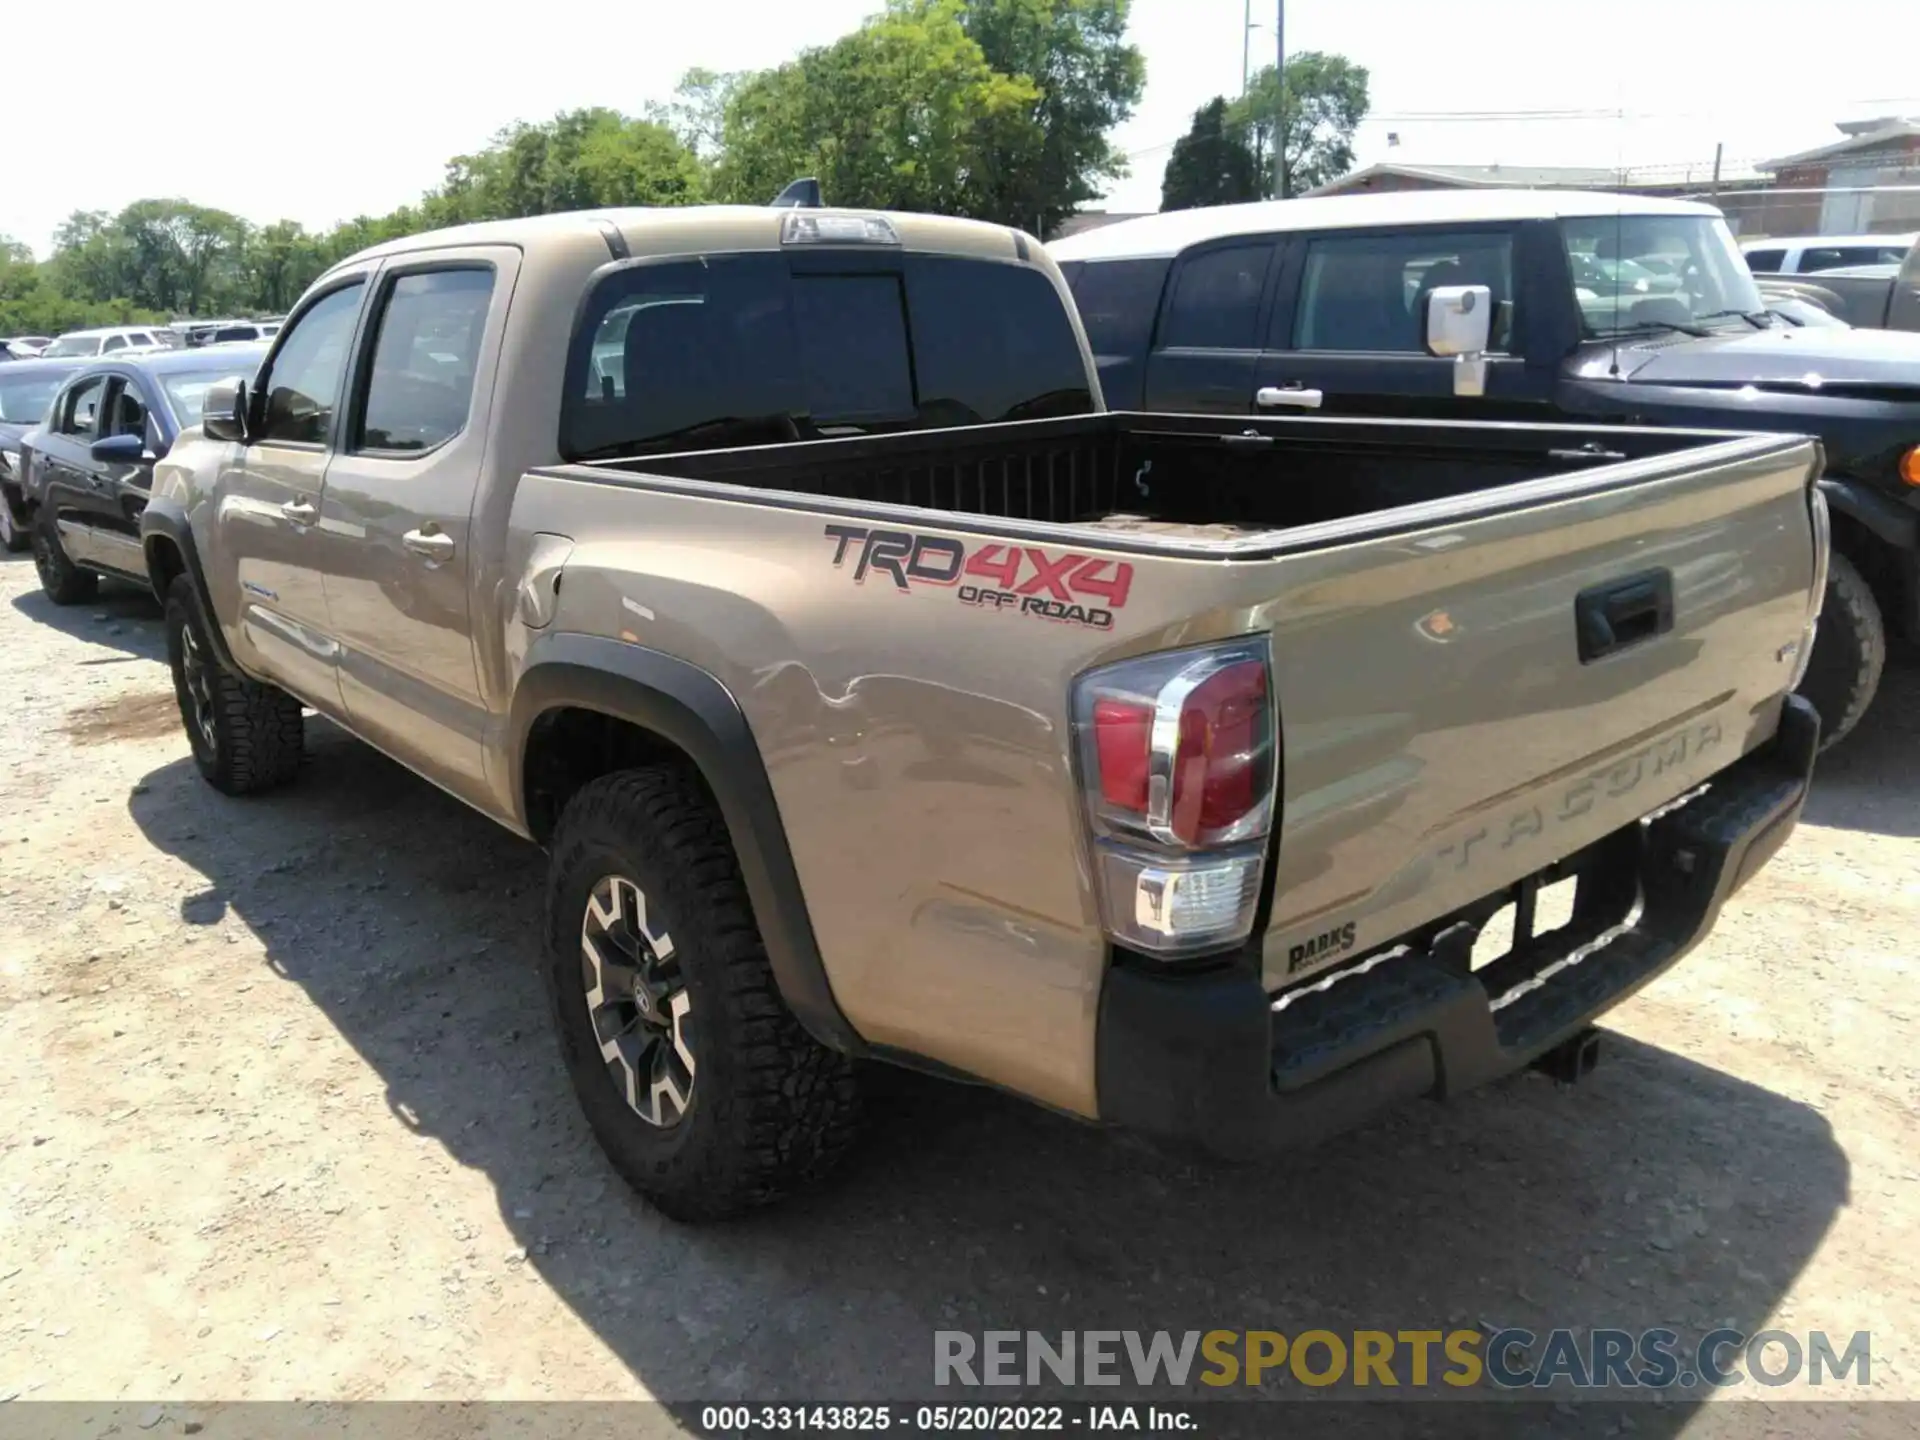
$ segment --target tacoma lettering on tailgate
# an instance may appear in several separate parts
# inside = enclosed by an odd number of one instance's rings
[[[873,575],[887,578],[900,593],[919,587],[953,589],[962,604],[1103,629],[1112,628],[1114,611],[1126,605],[1134,570],[1131,563],[1077,553],[1054,553],[1036,546],[994,542],[969,549],[953,538],[828,523],[823,534],[835,542],[833,565],[842,569],[853,556],[853,580],[862,585]]]
[[[1437,850],[1434,861],[1445,868],[1466,869],[1477,848],[1483,856],[1490,849],[1506,850],[1545,833],[1549,827],[1585,816],[1600,798],[1622,798],[1636,789],[1646,780],[1658,776],[1723,743],[1722,722],[1712,719],[1697,723],[1627,755],[1567,787],[1553,803],[1530,805],[1512,813],[1505,821],[1486,826]]]

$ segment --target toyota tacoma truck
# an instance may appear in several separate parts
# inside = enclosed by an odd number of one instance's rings
[[[1482,190],[1322,197],[1166,213],[1080,233],[1051,247],[1073,290],[1100,367],[1107,404],[1120,409],[1418,417],[1774,430],[1816,436],[1825,459],[1821,483],[1833,510],[1833,553],[1818,642],[1800,688],[1822,717],[1823,744],[1838,743],[1867,712],[1886,661],[1888,632],[1920,642],[1920,335],[1804,325],[1770,311],[1718,211],[1707,205],[1629,195]],[[1463,285],[1478,291],[1478,335],[1434,349],[1433,292]]]
[[[306,709],[321,713],[547,852],[545,971],[565,1063],[592,1128],[621,1174],[669,1215],[704,1220],[767,1201],[826,1168],[854,1134],[862,1060],[888,1060],[1001,1087],[1066,1113],[1235,1157],[1315,1139],[1399,1098],[1448,1095],[1545,1057],[1569,1071],[1591,1054],[1589,1023],[1685,953],[1796,823],[1818,734],[1813,711],[1790,694],[1815,623],[1825,553],[1816,446],[1803,438],[1660,430],[1107,413],[1065,284],[1034,240],[988,223],[795,207],[612,212],[492,223],[394,241],[337,264],[301,299],[255,377],[210,390],[202,419],[158,464],[141,531],[193,760],[211,785],[238,796],[296,778]]]

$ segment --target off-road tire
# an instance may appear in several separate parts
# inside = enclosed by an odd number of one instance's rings
[[[88,602],[97,595],[99,581],[96,573],[78,567],[66,554],[55,523],[55,513],[51,507],[43,505],[38,510],[31,531],[31,543],[36,568],[43,591],[54,604],[64,606]]]
[[[175,577],[166,596],[165,623],[168,657],[182,719],[199,773],[217,790],[235,796],[258,793],[290,782],[298,773],[304,753],[304,725],[300,701],[276,687],[239,676],[223,666],[209,640],[209,632],[190,576]],[[195,694],[195,656],[202,693]]]
[[[1812,656],[1797,691],[1813,705],[1821,719],[1821,749],[1828,749],[1852,731],[1869,706],[1880,683],[1888,648],[1883,615],[1871,588],[1851,561],[1836,550],[1831,553],[1827,586]]]
[[[31,547],[31,531],[15,519],[12,503],[6,495],[0,495],[0,551],[7,553],[19,553]]]
[[[643,1196],[671,1218],[691,1222],[719,1220],[768,1204],[823,1175],[847,1150],[858,1131],[859,1099],[852,1062],[811,1038],[781,1000],[723,820],[697,773],[680,763],[615,772],[587,784],[568,803],[553,835],[547,894],[547,984],[564,1061],[589,1124],[615,1168]],[[634,1109],[603,1055],[588,1006],[582,931],[594,887],[608,876],[623,877],[640,891],[652,929],[668,936],[687,994],[695,1070],[687,1106],[671,1126],[654,1125]]]

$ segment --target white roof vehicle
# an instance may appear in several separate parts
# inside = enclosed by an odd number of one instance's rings
[[[1806,274],[1865,265],[1899,264],[1920,239],[1920,231],[1898,234],[1791,237],[1775,237],[1742,242],[1742,250],[1755,274]]]
[[[90,358],[134,350],[160,348],[164,342],[159,338],[158,327],[107,327],[70,331],[57,338],[42,354],[42,358]]]
[[[1202,242],[1245,234],[1372,228],[1455,222],[1575,218],[1616,215],[1720,215],[1716,208],[1698,203],[1592,192],[1527,190],[1464,190],[1340,196],[1257,202],[1159,213],[1086,231],[1047,246],[1055,261],[1169,257]]]

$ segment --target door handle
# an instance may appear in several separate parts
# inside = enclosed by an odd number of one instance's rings
[[[434,563],[440,563],[451,559],[455,552],[455,543],[452,537],[437,530],[416,529],[405,534],[401,540],[407,550]]]
[[[302,497],[296,500],[285,503],[281,506],[281,512],[284,518],[297,526],[311,526],[318,517],[317,507],[308,499]]]
[[[1256,405],[1263,408],[1284,407],[1311,409],[1321,408],[1324,398],[1323,391],[1296,386],[1282,387],[1266,386],[1257,390],[1255,398]]]
[[[1575,599],[1575,620],[1580,662],[1587,664],[1673,630],[1674,604],[1671,572],[1657,569],[1584,590]]]

